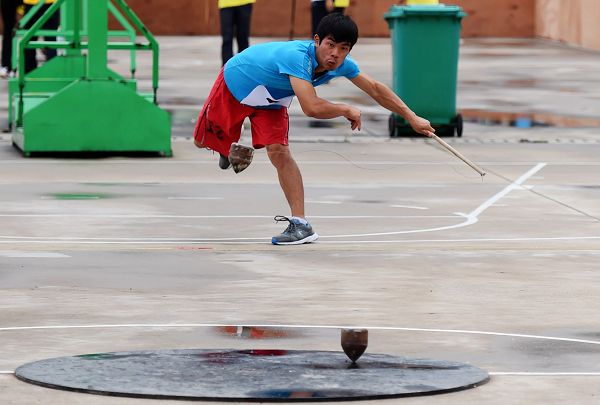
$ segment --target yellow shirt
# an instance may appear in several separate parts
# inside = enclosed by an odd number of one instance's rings
[[[23,2],[24,4],[33,5],[37,4],[40,1],[38,0],[23,0]],[[50,4],[55,2],[55,0],[45,0],[46,5],[47,4]]]
[[[345,8],[349,6],[350,0],[334,0],[334,6],[337,7],[341,7]]]
[[[255,3],[256,0],[218,0],[218,8],[225,8],[241,6],[248,4]]]

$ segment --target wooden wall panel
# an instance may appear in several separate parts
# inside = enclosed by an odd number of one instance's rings
[[[492,1],[470,0],[447,0],[445,4],[454,4],[463,8],[469,15],[463,22],[463,37],[495,36],[500,37],[532,37],[534,33],[535,0],[496,0]],[[383,14],[393,5],[399,2],[396,0],[353,0],[347,12],[356,21],[360,28],[362,36],[388,36],[389,32],[387,24],[383,18]],[[310,28],[310,11],[309,0],[297,0],[299,7],[297,6],[296,31],[302,35],[307,35]],[[267,4],[275,1],[286,2],[291,2],[291,0],[257,0],[256,7],[257,20],[262,17],[258,14],[262,11],[259,7],[261,2]],[[265,26],[261,22],[259,26]]]
[[[446,0],[446,4],[455,4],[461,6],[469,15],[463,22],[462,37],[530,37],[537,36],[566,42],[575,45],[600,50],[600,0]],[[128,3],[155,35],[218,35],[220,31],[217,0],[127,0]],[[253,14],[252,35],[259,36],[288,37],[290,33],[293,0],[257,0]],[[352,0],[348,12],[357,22],[362,37],[377,36],[389,36],[389,31],[383,15],[392,4],[397,4],[399,0]],[[296,0],[294,27],[295,38],[308,38],[310,34],[310,0]]]
[[[464,20],[463,27],[463,37],[530,37],[534,36],[535,28],[534,22],[535,10],[535,0],[489,0],[485,1],[479,0],[447,0],[446,4],[455,4],[460,6],[470,15]]]
[[[127,3],[140,18],[153,34],[158,35],[215,35],[219,33],[218,21],[219,21],[218,9],[216,5],[216,1],[208,0],[127,0]]]
[[[581,22],[581,45],[584,47],[597,50],[600,50],[600,1],[596,0],[583,0],[581,8],[582,17]]]
[[[219,18],[215,0],[127,0],[130,5],[148,26],[152,32],[158,35],[217,35],[219,31]],[[470,14],[463,22],[463,37],[489,36],[510,37],[530,37],[534,35],[534,22],[535,0],[448,0],[445,4],[457,4]],[[293,0],[257,0],[254,6],[252,29],[252,35],[261,36],[286,37],[290,34]],[[361,36],[389,36],[389,31],[383,15],[393,4],[397,4],[399,0],[352,0],[347,12],[359,25]],[[294,33],[296,37],[310,37],[310,0],[296,0],[294,24]]]
[[[546,38],[558,38],[560,35],[560,0],[537,0],[536,4],[535,25],[536,35]]]
[[[581,0],[572,0],[569,6],[565,8],[564,1],[561,5],[561,11],[559,20],[560,22],[559,28],[562,34],[563,40],[569,43],[576,44],[581,44]]]
[[[596,0],[570,0],[567,2],[563,0],[537,0],[535,24],[536,28],[536,36],[564,42],[572,45],[584,47],[597,50],[600,50],[600,26],[598,23],[600,20],[600,1]]]

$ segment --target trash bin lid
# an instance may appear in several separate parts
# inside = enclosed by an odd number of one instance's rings
[[[413,16],[438,17],[453,17],[461,19],[467,15],[459,6],[439,4],[440,5],[418,5],[404,6],[392,5],[388,12],[384,14],[384,18],[388,20],[400,18],[405,18]]]

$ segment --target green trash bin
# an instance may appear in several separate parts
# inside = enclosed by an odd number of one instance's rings
[[[456,98],[457,76],[461,21],[466,15],[458,6],[439,5],[392,6],[384,16],[391,31],[393,54],[393,89],[416,114],[429,120],[440,136],[462,136],[462,116],[456,113]],[[389,121],[390,137],[415,134],[406,121],[396,114],[391,114]]]

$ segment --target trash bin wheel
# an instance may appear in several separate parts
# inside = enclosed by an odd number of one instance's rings
[[[457,137],[462,137],[463,129],[463,118],[461,114],[457,114],[457,115],[454,120],[454,123]]]
[[[397,121],[394,114],[392,113],[389,117],[388,122],[389,137],[393,138],[398,136]]]

